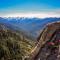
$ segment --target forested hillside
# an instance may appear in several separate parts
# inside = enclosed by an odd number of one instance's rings
[[[0,60],[22,60],[23,57],[28,56],[28,53],[29,55],[31,51],[34,47],[34,42],[30,40],[25,39],[24,40],[23,35],[19,35],[17,31],[14,31],[10,30],[3,25],[0,24]],[[21,39],[21,37],[22,37],[22,38]]]

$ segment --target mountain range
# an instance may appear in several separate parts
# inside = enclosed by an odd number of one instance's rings
[[[60,21],[60,18],[55,18],[57,17],[51,18],[53,17],[47,18],[28,18],[20,17],[22,18],[16,17],[10,17],[6,18],[0,17],[0,24],[3,24],[8,28],[14,31],[15,30],[22,32],[23,34],[31,38],[32,36],[32,39],[36,40],[39,35],[40,35],[40,31],[46,26],[46,24],[55,22]]]

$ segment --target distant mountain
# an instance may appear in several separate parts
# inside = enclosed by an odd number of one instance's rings
[[[39,35],[40,34],[40,30],[44,28],[46,25],[46,24],[54,22],[60,21],[60,18],[55,18],[57,17],[53,18],[42,18],[44,19],[36,18],[23,18],[25,17],[21,18],[17,17],[18,18],[14,17],[16,18],[11,17],[13,18],[4,18],[0,17],[0,24],[4,24],[9,28],[13,30],[16,30],[21,31],[26,35],[32,37],[34,37],[36,39]]]

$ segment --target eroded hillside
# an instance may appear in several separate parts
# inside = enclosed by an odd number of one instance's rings
[[[56,60],[54,59],[59,60],[60,60],[60,47],[59,49],[60,43],[59,44],[60,36],[60,22],[56,22],[48,24],[47,24],[45,28],[43,29],[42,34],[40,34],[37,45],[36,46],[34,50],[31,54],[30,56],[31,58],[32,59],[28,58],[31,60],[40,60],[38,59],[45,60],[54,60],[52,59]],[[49,46],[49,43],[54,43],[54,45]],[[52,51],[52,49],[53,49],[53,50]],[[58,56],[59,56],[59,57],[58,58]]]

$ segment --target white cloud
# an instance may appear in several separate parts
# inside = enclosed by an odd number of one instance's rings
[[[44,12],[46,13],[41,12],[39,13],[15,13],[11,14],[13,13],[9,14],[0,15],[2,17],[28,17],[30,18],[33,17],[31,18],[35,17],[40,18],[53,17],[60,17],[60,14],[56,12]],[[59,10],[59,12],[60,12],[60,11]]]

